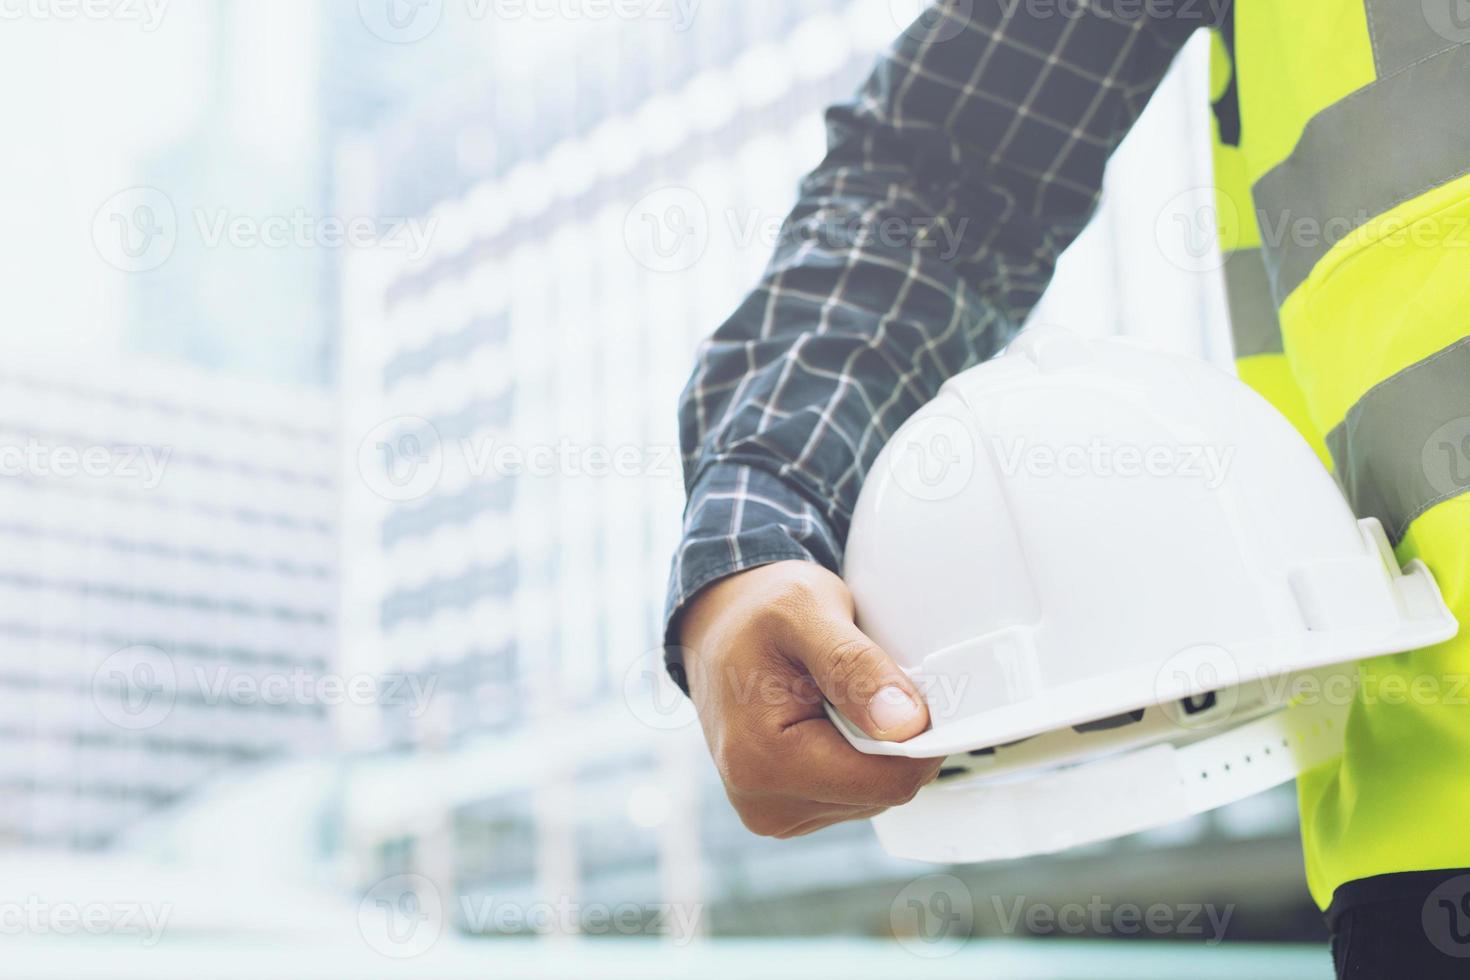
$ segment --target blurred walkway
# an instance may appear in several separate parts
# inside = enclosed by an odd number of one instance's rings
[[[1155,980],[1239,980],[1310,980],[1331,977],[1330,957],[1324,948],[1289,946],[1196,946],[1137,942],[1021,941],[973,942],[953,956],[925,961],[892,941],[715,941],[679,948],[652,941],[628,940],[541,942],[443,940],[423,956],[395,961],[357,945],[263,949],[255,944],[234,947],[209,936],[165,942],[152,950],[117,941],[59,940],[7,940],[3,943],[4,973],[11,980],[198,980],[258,980],[262,977],[289,977],[293,980],[376,980],[381,977],[420,980],[484,980],[485,976],[519,980],[584,977],[606,980],[683,980],[687,977],[777,980],[862,980],[922,974],[929,980]]]

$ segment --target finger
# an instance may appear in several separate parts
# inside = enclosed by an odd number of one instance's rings
[[[889,807],[907,802],[938,774],[943,759],[917,759],[867,755],[852,747],[827,719],[808,720],[792,726],[782,735],[788,746],[780,755],[780,768],[772,775],[777,791],[823,803],[870,807]]]
[[[926,730],[930,719],[923,699],[915,684],[894,661],[848,618],[826,614],[806,622],[783,639],[782,652],[800,662],[811,674],[824,695],[847,718],[873,739],[902,742]]]

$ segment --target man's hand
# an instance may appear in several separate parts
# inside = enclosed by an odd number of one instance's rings
[[[901,741],[925,731],[930,720],[921,695],[903,671],[854,625],[854,601],[842,580],[813,562],[784,561],[744,571],[713,584],[695,596],[679,628],[688,682],[711,751],[730,798],[746,826],[758,834],[785,838],[806,834],[840,821],[866,818],[911,799],[936,774],[942,761],[870,756],[853,749],[823,713],[823,696],[874,739]]]

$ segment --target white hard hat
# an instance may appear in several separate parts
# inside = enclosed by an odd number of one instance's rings
[[[1332,478],[1291,424],[1242,381],[1208,364],[1119,340],[1091,341],[1048,327],[1025,331],[1005,354],[955,377],[884,446],[860,495],[848,539],[844,576],[855,598],[859,626],[912,676],[930,705],[931,729],[903,743],[875,741],[828,709],[851,744],[872,754],[949,758],[943,779],[875,821],[885,846],[898,855],[936,860],[979,860],[1035,853],[1140,830],[1258,792],[1340,752],[1342,719],[1352,689],[1326,692],[1322,683],[1353,677],[1341,666],[1367,656],[1411,649],[1446,640],[1458,629],[1426,567],[1414,560],[1402,572],[1377,521],[1356,520]]]

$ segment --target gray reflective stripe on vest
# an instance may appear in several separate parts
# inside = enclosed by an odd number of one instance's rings
[[[1470,40],[1470,23],[1458,24],[1460,0],[1364,0],[1377,75],[1382,77],[1403,69],[1448,47],[1458,41]]]
[[[1235,357],[1242,358],[1259,354],[1283,352],[1283,344],[1280,323],[1262,253],[1258,247],[1234,251],[1227,256],[1224,270]]]
[[[1326,443],[1334,461],[1338,479],[1358,516],[1377,516],[1396,545],[1414,519],[1438,503],[1470,491],[1470,341],[1468,337],[1386,379],[1367,392],[1327,436]]]
[[[1470,90],[1470,45],[1461,43],[1369,85],[1318,113],[1309,121],[1290,156],[1254,183],[1253,192],[1273,293],[1279,306],[1337,242],[1367,221],[1431,189],[1470,172],[1470,126],[1466,123]]]

